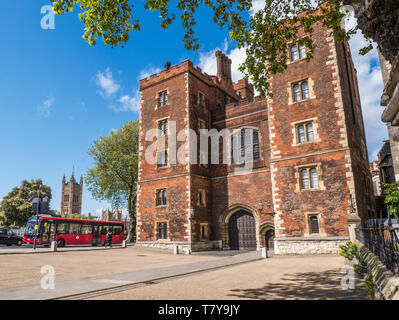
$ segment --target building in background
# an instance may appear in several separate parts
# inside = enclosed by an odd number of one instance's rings
[[[399,1],[395,0],[375,0],[371,1],[365,0],[345,0],[344,3],[354,6],[358,26],[362,31],[365,36],[373,40],[377,45],[379,55],[384,88],[381,100],[381,105],[386,107],[382,115],[382,121],[386,123],[389,137],[394,177],[394,181],[399,181],[399,21],[398,17],[399,7]]]
[[[381,183],[385,183],[390,184],[395,182],[395,174],[392,155],[390,144],[390,140],[386,140],[383,145],[378,154],[378,166],[380,169],[380,175]]]
[[[373,187],[374,195],[375,197],[380,196],[381,196],[382,192],[382,188],[381,184],[380,173],[379,161],[374,161],[370,163],[370,170],[372,178]]]
[[[121,222],[122,220],[122,211],[118,210],[119,209],[114,210],[108,209],[102,209],[101,216],[101,220],[104,221],[116,221]]]
[[[176,245],[193,250],[211,249],[217,243],[228,249],[254,249],[273,246],[276,254],[338,253],[338,245],[349,239],[348,218],[359,216],[366,220],[375,209],[374,200],[356,72],[347,43],[336,43],[330,31],[320,26],[314,33],[316,48],[313,59],[306,63],[306,48],[297,43],[290,44],[290,60],[284,73],[273,76],[271,90],[273,97],[268,100],[253,96],[253,86],[243,79],[234,84],[231,77],[231,60],[220,51],[216,51],[217,67],[215,76],[208,75],[187,60],[179,66],[166,63],[163,71],[140,81],[141,100],[140,113],[140,143],[137,212],[137,245],[171,248]],[[207,149],[200,148],[200,129],[213,129],[217,132],[228,131],[227,139],[219,137],[220,146],[216,164],[212,161]],[[165,148],[156,150],[156,164],[146,160],[146,153],[154,142],[146,139],[148,131],[159,128],[158,136],[166,141]],[[177,149],[186,162],[174,161]],[[251,165],[251,170],[243,171],[242,162]],[[223,162],[223,144],[228,151]],[[178,133],[174,149],[171,139],[175,138]],[[201,163],[193,163],[194,157]]]
[[[69,214],[81,214],[82,208],[82,203],[83,181],[83,177],[81,176],[79,184],[75,179],[73,172],[70,179],[67,183],[64,175],[62,181],[61,203],[60,210],[61,215],[65,216]]]

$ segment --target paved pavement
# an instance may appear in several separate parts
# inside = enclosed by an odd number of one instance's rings
[[[103,299],[153,299],[157,300],[172,299],[180,300],[191,299],[217,300],[222,299],[367,299],[362,281],[356,280],[356,290],[343,290],[340,285],[343,274],[341,269],[345,262],[341,256],[276,256],[269,259],[261,259],[260,252],[248,252],[244,253],[231,251],[174,255],[169,251],[129,247],[130,248],[85,251],[77,250],[63,252],[36,254],[22,254],[0,255],[0,299],[50,299],[65,298],[82,299],[86,298]],[[44,290],[39,286],[44,275],[39,272],[43,265],[51,265],[55,271],[55,289]]]
[[[198,262],[190,263],[176,264],[181,256],[168,255],[169,261],[175,257],[174,264],[164,267],[147,268],[131,272],[116,273],[99,276],[62,281],[56,281],[54,289],[49,289],[45,290],[41,288],[40,283],[28,286],[8,287],[1,289],[0,294],[0,299],[8,299],[12,300],[17,299],[27,300],[46,299],[53,299],[95,291],[113,288],[119,286],[133,285],[135,284],[152,282],[156,280],[185,275],[212,269],[234,265],[242,263],[261,259],[260,252],[254,251],[227,257],[222,257],[193,255],[188,257],[192,260],[203,260]]]
[[[151,284],[119,292],[88,297],[88,299],[115,300],[166,300],[170,299],[177,300],[285,300],[368,300],[363,280],[356,278],[354,280],[355,289],[344,290],[341,286],[341,281],[345,273],[340,272],[345,260],[338,256],[291,256],[289,257],[276,257],[269,259],[264,259],[198,274],[194,274],[189,276]]]

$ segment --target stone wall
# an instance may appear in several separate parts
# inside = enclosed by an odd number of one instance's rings
[[[375,289],[376,299],[393,300],[399,300],[399,277],[394,275],[393,273],[386,268],[378,258],[368,249],[364,246],[361,246],[360,251],[361,254],[364,258],[373,277],[374,289]]]
[[[339,245],[343,244],[350,239],[348,237],[294,237],[290,238],[281,238],[275,239],[274,254],[286,255],[295,254],[301,255],[308,254],[338,254],[340,250]]]
[[[170,250],[174,250],[175,246],[178,246],[179,253],[185,253],[197,251],[205,251],[214,249],[215,245],[213,241],[186,242],[179,242],[157,241],[139,241],[134,245],[140,247],[154,248]]]

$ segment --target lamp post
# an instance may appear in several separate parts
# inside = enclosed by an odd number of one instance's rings
[[[37,200],[36,215],[36,221],[35,228],[34,241],[33,248],[35,251],[36,247],[37,238],[38,230],[38,216],[40,209],[40,195],[41,185],[39,185]]]
[[[42,185],[39,185],[38,194],[36,199],[35,197],[32,201],[32,202],[37,204],[36,207],[35,217],[36,219],[35,229],[34,238],[33,248],[35,251],[37,244],[37,240],[39,225],[39,213],[44,209],[40,207],[40,204],[43,202],[47,202],[48,200],[47,196],[46,196],[42,199],[40,195]]]

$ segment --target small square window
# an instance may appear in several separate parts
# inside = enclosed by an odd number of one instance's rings
[[[313,126],[313,122],[307,122],[309,123],[305,123],[297,124],[296,127],[297,143],[300,144],[302,143],[314,141],[314,135]]]
[[[166,150],[165,151],[161,151],[157,153],[157,164],[159,168],[166,167],[167,167],[168,161],[168,154]]]
[[[318,189],[319,185],[317,169],[316,167],[309,167],[311,168],[306,168],[300,169],[300,175],[301,189],[305,190],[308,189]]]
[[[308,80],[304,80],[304,81],[297,82],[292,84],[293,99],[295,103],[296,102],[309,99],[310,98],[309,89]]]
[[[158,122],[158,125],[159,133],[161,136],[164,135],[166,136],[168,133],[168,120],[164,119],[166,120],[162,120]]]
[[[156,190],[156,205],[158,206],[162,206],[167,204],[167,190],[165,189],[160,189]]]
[[[161,107],[166,106],[168,101],[168,93],[167,91],[163,91],[159,93],[158,94],[158,106]]]
[[[291,45],[290,49],[291,61],[295,61],[297,60],[306,58],[306,46],[303,44],[296,43],[292,45]]]

